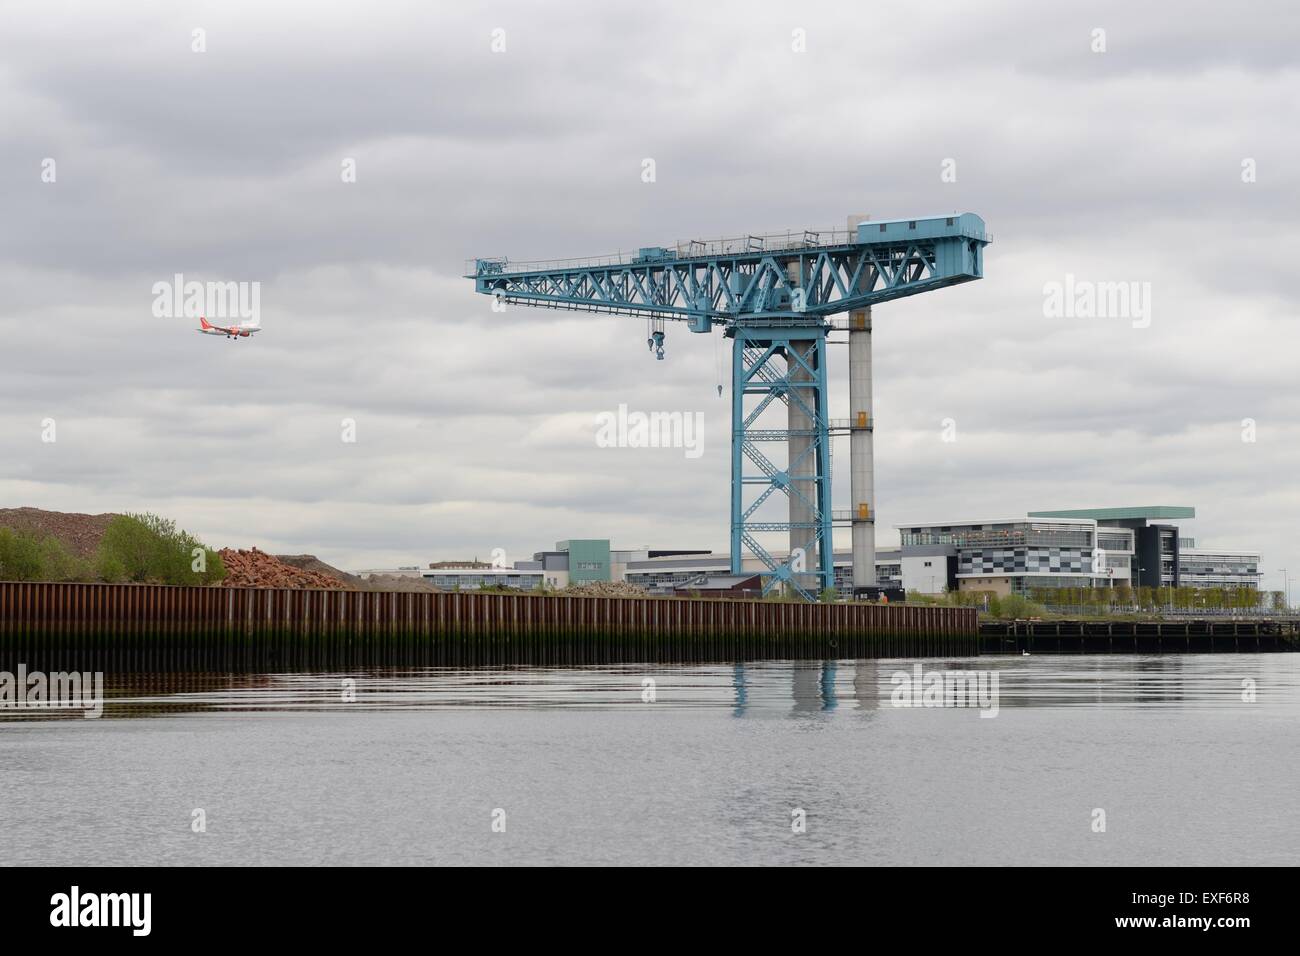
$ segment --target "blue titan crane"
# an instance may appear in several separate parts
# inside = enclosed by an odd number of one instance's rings
[[[719,326],[733,341],[732,394],[731,572],[740,575],[745,549],[762,560],[765,591],[785,585],[808,599],[834,584],[832,533],[831,485],[830,434],[841,431],[850,433],[854,507],[845,517],[853,528],[854,586],[875,585],[870,386],[870,308],[875,304],[981,278],[983,249],[990,240],[981,217],[968,213],[910,220],[866,221],[842,232],[804,232],[641,248],[637,254],[569,261],[513,262],[501,258],[473,260],[472,275],[477,291],[508,303],[646,317],[650,325],[649,347],[662,359],[665,320],[684,321],[692,332],[707,333]],[[827,408],[826,334],[837,328],[849,332],[851,418],[832,423]],[[756,537],[776,532],[789,534],[789,556],[779,559]],[[763,506],[779,491],[789,500],[789,520],[772,521]],[[763,413],[785,406],[785,428],[761,427]],[[783,442],[788,450],[784,468],[762,450],[770,442]],[[847,322],[830,318],[848,312]]]

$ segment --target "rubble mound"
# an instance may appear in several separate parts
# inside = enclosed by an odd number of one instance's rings
[[[299,555],[274,555],[277,560],[300,570],[313,572],[333,578],[345,584],[351,589],[368,589],[365,579],[334,567],[309,554]]]
[[[352,590],[344,581],[318,571],[298,568],[258,549],[239,550],[227,548],[219,551],[227,573],[222,585],[228,587],[278,588],[345,590]]]
[[[339,580],[349,589],[382,592],[436,592],[442,590],[435,585],[421,577],[391,574],[373,574],[367,577],[363,577],[343,571],[324,562],[313,555],[277,555],[278,560],[301,570],[315,572]]]
[[[65,513],[28,507],[0,509],[0,527],[7,527],[17,531],[35,534],[39,538],[54,537],[71,553],[82,558],[90,558],[94,556],[108,525],[116,515],[111,513],[93,515],[80,513]]]
[[[366,590],[385,592],[439,592],[443,590],[431,582],[419,577],[414,577],[407,575],[381,574],[375,574],[361,580],[359,587]]]
[[[642,597],[648,596],[648,592],[639,586],[623,582],[613,582],[594,581],[575,584],[571,584],[557,593],[568,596],[617,597],[621,598]]]

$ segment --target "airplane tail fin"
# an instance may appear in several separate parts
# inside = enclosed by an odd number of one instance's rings
[[[201,325],[201,329],[210,329],[214,327],[207,322],[205,317],[201,316],[200,319]]]

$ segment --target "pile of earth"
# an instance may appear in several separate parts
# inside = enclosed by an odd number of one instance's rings
[[[362,588],[373,591],[396,592],[439,592],[443,589],[420,577],[415,577],[407,575],[389,575],[375,574],[363,579]]]
[[[572,584],[558,592],[563,595],[630,598],[648,596],[648,592],[639,586],[623,582],[609,582],[594,581]]]
[[[347,583],[339,578],[314,570],[303,569],[283,561],[256,548],[239,550],[227,548],[219,551],[226,570],[226,576],[222,582],[223,586],[234,587],[352,590]]]
[[[0,527],[7,527],[17,531],[31,533],[42,539],[51,536],[58,540],[70,553],[82,558],[93,558],[108,525],[116,515],[112,513],[96,514],[66,513],[27,507],[9,509],[0,509]]]
[[[336,568],[309,554],[275,556],[256,549],[227,549],[220,550],[228,574],[222,585],[232,587],[318,588],[338,590],[398,591],[403,592],[441,590],[423,578],[394,575],[376,575],[364,579]],[[94,559],[104,534],[115,513],[95,514],[67,513],[28,507],[0,508],[0,526],[33,534],[39,538],[54,537],[73,555],[87,559]]]
[[[345,584],[349,589],[390,592],[412,592],[439,591],[439,588],[423,578],[406,575],[371,575],[365,578],[343,571],[328,564],[309,554],[300,555],[277,555],[278,560],[299,569],[313,572],[337,579]]]
[[[297,555],[274,555],[275,559],[284,564],[289,565],[299,570],[326,576],[342,583],[352,590],[366,590],[366,583],[364,579],[334,567],[320,560],[316,556],[309,554],[299,554]]]

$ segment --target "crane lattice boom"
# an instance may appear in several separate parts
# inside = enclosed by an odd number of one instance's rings
[[[469,273],[477,292],[519,305],[643,316],[650,321],[649,348],[663,359],[664,321],[685,321],[693,332],[706,333],[718,325],[733,341],[732,396],[731,571],[740,575],[746,549],[763,564],[764,590],[783,585],[808,598],[834,585],[826,336],[837,313],[849,313],[851,397],[851,418],[855,486],[866,499],[873,497],[870,401],[870,309],[873,305],[982,278],[984,247],[991,241],[981,217],[968,213],[904,220],[866,221],[847,231],[788,233],[640,248],[635,254],[567,261],[513,262],[503,258],[474,259]],[[854,581],[874,580],[874,501],[857,500],[849,518],[854,530]],[[778,492],[788,500],[789,519],[776,522],[760,512]],[[776,532],[789,535],[789,550],[783,558],[771,552],[757,536]],[[764,413],[784,406],[788,427],[774,430],[759,423]],[[786,443],[785,462],[775,460],[761,449],[772,440]]]

